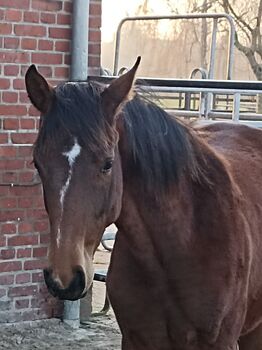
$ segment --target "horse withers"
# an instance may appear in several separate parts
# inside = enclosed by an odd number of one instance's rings
[[[32,103],[41,113],[39,133],[34,148],[34,162],[42,179],[45,203],[50,221],[49,265],[44,272],[46,284],[50,292],[61,299],[77,299],[83,296],[92,283],[93,275],[92,259],[105,227],[115,221],[118,231],[107,280],[108,293],[123,336],[122,350],[236,350],[238,340],[240,350],[262,350],[262,131],[245,126],[220,123],[195,129],[182,123],[145,98],[132,91],[133,82],[140,58],[131,70],[115,80],[107,87],[93,83],[64,83],[53,89],[32,65],[26,73],[26,87]]]

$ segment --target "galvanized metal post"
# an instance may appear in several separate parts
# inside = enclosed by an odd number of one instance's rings
[[[232,79],[233,73],[234,54],[235,36],[235,28],[234,21],[232,17],[228,15],[227,18],[229,24],[230,30],[229,46],[228,51],[228,58],[227,75],[227,79],[230,80]]]
[[[208,74],[208,79],[214,79],[215,62],[216,50],[217,29],[218,22],[218,18],[213,18],[213,27],[211,43],[210,54],[210,60]],[[212,93],[208,93],[207,95],[206,102],[205,119],[208,119],[210,111],[212,110],[213,102],[213,95]]]
[[[216,50],[216,46],[217,28],[218,20],[219,19],[215,18],[213,20],[213,27],[211,43],[210,55],[210,59],[208,75],[208,79],[213,79],[214,77],[215,60]]]
[[[207,95],[209,95],[205,92],[200,92],[199,99],[199,117],[201,118],[205,117],[205,112],[207,109]],[[199,68],[195,68],[191,73],[189,78],[191,79],[195,78],[196,74],[199,73],[201,74],[201,79],[207,79],[208,74],[207,70],[201,67]]]
[[[72,55],[70,79],[74,81],[77,80],[86,80],[88,73],[88,42],[89,20],[89,0],[73,0],[73,9],[72,30],[71,57]]]
[[[241,94],[239,93],[235,93],[234,96],[233,106],[232,117],[233,122],[238,122],[239,120],[240,106]]]
[[[88,42],[89,20],[89,0],[74,0],[73,3],[72,33],[71,50],[71,64],[70,79],[71,81],[82,80],[86,80],[88,73]],[[64,304],[63,321],[67,324],[74,328],[78,328],[80,323],[80,301],[78,300],[76,301],[65,301]]]

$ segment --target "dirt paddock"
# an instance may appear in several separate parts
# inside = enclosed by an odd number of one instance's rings
[[[100,316],[92,317],[86,326],[82,326],[78,329],[73,329],[63,323],[59,319],[54,319],[30,322],[24,322],[12,324],[0,324],[0,350],[47,350],[51,349],[60,350],[99,350],[119,350],[121,342],[121,335],[112,310],[111,308],[107,316]],[[105,291],[105,284],[100,282],[94,282],[93,291],[93,300],[92,304],[94,313],[101,310],[104,301]],[[100,250],[96,253],[95,260],[95,268],[106,268],[109,261],[110,253]]]
[[[0,333],[0,350],[47,350],[51,349],[60,350],[75,350],[82,349],[93,350],[97,349],[110,350],[116,350],[120,349],[120,333],[112,314],[108,316],[102,316],[89,322],[87,326],[75,330],[70,328],[57,319],[20,323],[1,326]]]

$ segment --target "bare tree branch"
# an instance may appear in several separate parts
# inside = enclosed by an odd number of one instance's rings
[[[233,17],[237,25],[238,29],[235,40],[235,45],[239,51],[241,51],[247,58],[253,72],[258,80],[262,80],[262,34],[261,30],[262,22],[262,0],[258,0],[254,1],[250,0],[244,5],[244,1],[220,0],[203,0],[201,6],[197,0],[188,0],[190,4],[189,9],[196,12],[203,12],[204,6],[207,13],[209,9],[217,11],[220,5],[224,10],[224,11]],[[173,0],[166,0],[171,3]],[[258,11],[255,13],[255,8]]]
[[[252,35],[252,29],[243,19],[244,16],[245,18],[245,13],[241,14],[242,15],[237,15],[233,8],[230,5],[228,0],[222,0],[220,1],[219,2],[221,6],[222,6],[226,13],[227,13],[233,16],[235,21],[245,35],[247,36],[248,40],[252,41],[251,40]]]
[[[235,45],[238,49],[240,51],[246,56],[253,71],[255,75],[258,80],[262,80],[262,64],[259,63],[257,59],[256,54],[262,59],[262,47],[261,43],[262,39],[261,28],[260,30],[262,11],[262,0],[259,0],[259,4],[258,9],[257,16],[254,16],[254,19],[256,19],[256,24],[253,29],[244,19],[248,12],[244,12],[241,14],[237,14],[232,5],[230,5],[231,0],[222,0],[221,4],[226,12],[233,16],[241,32],[245,34],[250,44],[245,45],[240,42],[239,38],[239,34],[236,33],[235,41]]]
[[[257,60],[256,61],[255,53],[252,49],[241,44],[239,41],[237,33],[236,32],[235,39],[235,45],[238,49],[240,51],[246,56],[248,60],[253,72],[258,80],[262,80],[262,64],[259,64]]]
[[[230,6],[229,0],[223,0],[223,6],[224,8],[229,10],[237,21],[240,23],[247,29],[252,33],[253,30],[251,26],[245,21],[244,20],[242,16],[237,14],[231,5]]]

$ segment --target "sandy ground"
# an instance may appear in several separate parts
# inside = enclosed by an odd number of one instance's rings
[[[52,349],[59,350],[72,350],[83,349],[93,350],[97,349],[106,350],[120,350],[121,337],[120,332],[113,313],[111,308],[107,316],[101,316],[91,317],[90,321],[86,325],[74,330],[57,319],[29,322],[24,322],[13,324],[0,325],[0,350],[46,350]],[[100,282],[94,282],[93,293],[93,300],[92,304],[94,312],[98,311],[103,307],[105,292],[105,284]],[[101,249],[96,253],[95,260],[95,268],[105,268],[108,264],[111,254]]]
[[[41,350],[49,349],[64,350],[72,350],[83,349],[93,350],[97,349],[110,350],[120,350],[120,335],[114,320],[111,316],[103,316],[98,320],[90,321],[88,326],[74,330],[69,328],[59,321],[55,319],[42,321],[29,322],[12,325],[1,326],[0,335],[0,349],[3,350]]]

